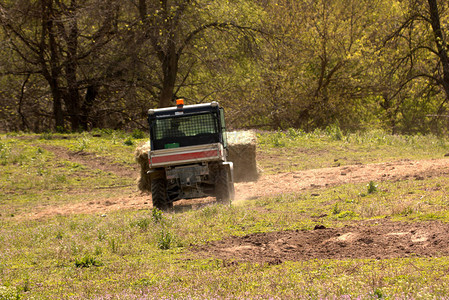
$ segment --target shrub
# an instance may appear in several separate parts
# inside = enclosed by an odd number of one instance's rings
[[[141,139],[145,138],[145,133],[138,129],[134,129],[131,136],[133,137],[131,138],[137,139]]]
[[[157,240],[157,247],[162,250],[167,250],[171,248],[171,243],[172,245],[173,238],[171,234],[167,229],[163,228],[161,231]]]
[[[82,137],[77,140],[76,151],[80,152],[86,150],[88,148],[90,141],[87,137]]]
[[[75,266],[78,268],[87,268],[93,266],[102,266],[103,264],[95,258],[89,255],[85,255],[83,258],[79,259],[75,259]]]
[[[286,146],[285,135],[283,132],[278,132],[275,134],[273,134],[272,139],[272,144],[274,147],[281,148]]]
[[[125,145],[129,146],[133,146],[134,144],[134,142],[132,138],[130,137],[128,137],[124,142]]]
[[[39,138],[41,139],[48,140],[52,140],[53,138],[53,134],[50,132],[45,132],[41,134]]]
[[[327,127],[326,126],[326,131],[329,137],[334,140],[342,140],[343,136],[343,135],[340,128],[338,124],[334,124]]]
[[[159,223],[161,222],[163,218],[162,211],[157,208],[153,208],[152,211],[152,219],[154,223]]]
[[[367,190],[368,194],[371,194],[377,192],[377,189],[378,185],[376,185],[374,181],[370,181],[368,185],[367,186]]]

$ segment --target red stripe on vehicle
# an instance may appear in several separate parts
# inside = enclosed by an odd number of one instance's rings
[[[211,150],[209,151],[205,151],[188,153],[169,155],[152,157],[150,163],[156,164],[161,163],[172,162],[188,160],[193,159],[199,159],[218,156],[218,151],[216,150]]]

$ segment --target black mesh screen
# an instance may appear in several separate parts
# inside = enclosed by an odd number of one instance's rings
[[[185,116],[177,116],[172,118],[155,120],[154,129],[154,135],[153,140],[155,148],[158,149],[167,148],[168,144],[176,143],[180,146],[184,146],[219,142],[218,120],[213,114],[209,113],[204,114]]]

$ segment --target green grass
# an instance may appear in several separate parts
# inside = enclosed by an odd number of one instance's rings
[[[134,147],[123,143],[130,135],[118,132],[102,132],[100,137],[90,134],[54,136],[0,135],[0,299],[162,299],[209,299],[213,298],[250,299],[309,299],[332,298],[391,299],[402,298],[425,299],[440,298],[449,294],[449,261],[448,257],[432,258],[415,257],[375,260],[369,259],[286,261],[278,265],[250,263],[234,263],[219,259],[199,257],[188,250],[191,245],[202,245],[231,236],[294,229],[310,230],[318,223],[330,227],[340,227],[363,220],[389,217],[393,220],[423,221],[434,220],[449,221],[449,180],[446,176],[417,180],[347,184],[327,189],[311,190],[244,201],[237,200],[232,206],[212,205],[179,213],[162,213],[156,210],[126,210],[111,212],[104,216],[91,213],[49,217],[38,220],[26,218],[37,206],[72,204],[132,194],[134,187],[115,188],[111,190],[100,188],[134,184],[133,180],[60,159],[51,152],[44,149],[45,145],[65,147],[71,151],[85,151],[125,165],[132,165]],[[268,172],[287,171],[295,164],[300,169],[330,166],[336,157],[343,163],[357,162],[366,163],[402,159],[438,158],[443,156],[448,140],[432,137],[418,136],[414,137],[390,136],[378,133],[343,135],[335,131],[308,133],[260,133],[259,155],[266,156],[283,153],[298,154],[278,163],[276,170],[263,161]],[[145,141],[131,137],[137,143]]]
[[[348,165],[357,164],[377,163],[405,159],[420,159],[441,158],[449,152],[449,140],[431,135],[421,136],[407,136],[389,135],[381,131],[363,132],[364,133],[339,134],[336,138],[335,129],[325,131],[317,130],[311,133],[291,129],[285,132],[263,132],[258,134],[258,146],[261,160],[260,165],[266,174],[272,173]]]
[[[95,137],[91,134],[84,134],[60,135],[62,134],[0,136],[0,189],[5,192],[0,193],[0,215],[7,216],[29,211],[33,206],[40,205],[74,203],[98,196],[103,197],[105,193],[112,193],[100,189],[121,186],[134,186],[134,178],[118,176],[110,172],[106,172],[92,167],[56,156],[53,152],[46,150],[44,146],[57,146],[62,147],[72,152],[81,151],[91,154],[95,158],[97,156],[105,158],[112,163],[117,163],[129,168],[134,165],[134,147],[130,147],[121,142],[125,137],[124,133],[105,134],[99,137]],[[141,144],[145,140],[139,140]],[[117,191],[118,195],[123,191]]]

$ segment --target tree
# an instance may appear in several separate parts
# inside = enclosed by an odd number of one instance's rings
[[[158,91],[153,94],[157,95],[159,107],[170,106],[173,99],[185,83],[189,76],[193,67],[199,60],[195,58],[195,53],[199,45],[205,37],[207,31],[213,30],[225,33],[237,32],[246,35],[250,35],[258,30],[257,24],[249,23],[237,11],[234,3],[219,4],[212,1],[200,0],[170,0],[155,1],[139,0],[134,3],[138,11],[139,21],[134,23],[140,25],[143,35],[142,41],[148,42],[152,50],[148,59],[157,61],[158,74],[154,77],[153,88]],[[248,10],[252,9],[252,5],[248,5]]]
[[[295,127],[310,130],[317,127],[324,127],[336,123],[351,129],[357,127],[359,119],[354,117],[362,107],[362,99],[369,96],[370,90],[364,87],[367,83],[366,76],[370,66],[365,60],[372,52],[372,39],[376,31],[375,25],[379,16],[375,14],[380,2],[347,0],[331,1],[295,1],[277,0],[266,2],[264,7],[272,20],[267,26],[274,37],[264,47],[264,65],[260,70],[261,84],[257,87],[259,95],[254,95],[257,109],[254,114],[259,116],[259,121],[277,128]]]
[[[61,129],[65,127],[65,119],[69,118],[72,130],[86,129],[88,116],[97,92],[97,83],[99,79],[99,74],[93,74],[88,70],[94,58],[98,57],[101,50],[110,43],[117,32],[115,24],[118,7],[114,0],[102,1],[81,1],[77,0],[63,1],[56,0],[22,1],[13,1],[1,0],[0,5],[0,20],[4,33],[8,37],[9,45],[14,52],[23,61],[22,70],[10,70],[9,74],[40,74],[47,82],[52,98],[52,109],[55,128]],[[81,90],[86,90],[84,102],[81,96]]]
[[[402,56],[396,56],[397,67],[403,67],[405,64],[409,70],[398,90],[403,90],[405,86],[415,84],[412,92],[416,95],[421,95],[429,101],[434,101],[440,99],[439,105],[432,105],[434,110],[438,115],[442,115],[446,110],[446,105],[449,100],[449,72],[448,31],[447,22],[441,22],[448,19],[449,8],[447,1],[427,0],[410,0],[403,3],[403,11],[405,12],[401,20],[388,38],[388,41],[393,41],[397,44],[402,44],[400,47],[405,50]],[[438,87],[445,96],[439,96],[434,87]],[[419,81],[421,84],[418,89],[416,85]]]
[[[446,1],[440,1],[440,5],[438,5],[437,0],[428,0],[429,10],[429,18],[425,18],[431,25],[434,37],[434,44],[437,50],[435,53],[438,57],[440,66],[440,70],[436,76],[434,77],[437,83],[442,86],[446,94],[446,103],[449,99],[449,40],[448,42],[449,34],[449,28],[443,28],[441,23],[440,10],[448,13],[448,5]],[[448,17],[446,14],[446,20]]]

